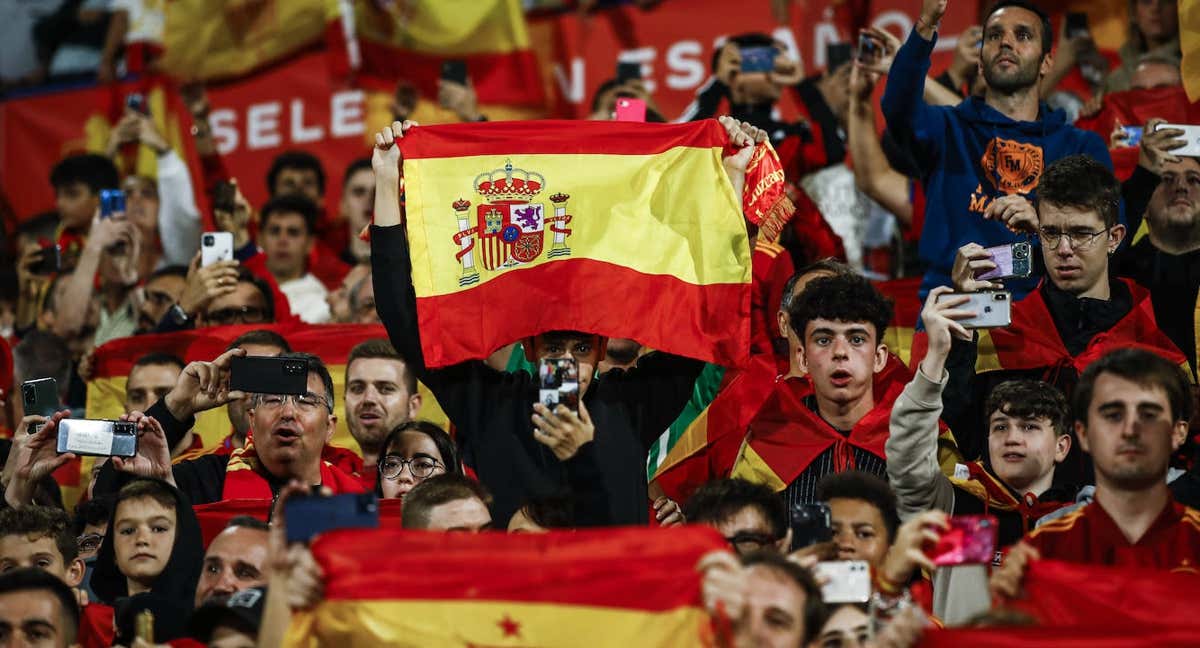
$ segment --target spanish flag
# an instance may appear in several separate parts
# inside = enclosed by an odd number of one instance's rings
[[[632,528],[540,534],[450,534],[392,529],[341,531],[322,536],[313,544],[313,552],[325,575],[325,600],[312,610],[295,614],[284,644],[289,648],[393,646],[453,647],[532,646],[543,648],[587,646],[626,648],[631,646],[688,647],[712,645],[708,616],[700,606],[700,577],[694,566],[704,553],[728,547],[713,529],[699,527],[671,529]]]
[[[485,356],[504,344],[549,330],[568,329],[637,340],[653,348],[729,366],[741,365],[749,350],[750,246],[738,199],[722,167],[721,155],[728,136],[715,120],[676,125],[556,121],[467,124],[416,128],[401,140],[414,285],[425,361],[434,368]]]

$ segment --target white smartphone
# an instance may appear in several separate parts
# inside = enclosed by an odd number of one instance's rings
[[[201,238],[201,267],[206,267],[214,263],[225,260],[233,260],[233,235],[229,232],[204,232]]]
[[[941,295],[937,301],[964,296],[968,297],[968,301],[955,309],[960,310],[971,311],[976,314],[973,318],[957,320],[965,329],[980,329],[1004,327],[1011,324],[1011,293],[1004,291],[982,291],[974,293],[949,293]]]
[[[1175,155],[1194,157],[1200,157],[1200,125],[1170,124],[1163,124],[1158,126],[1158,129],[1179,129],[1184,131],[1182,138],[1186,143],[1184,147],[1170,151]]]
[[[872,587],[869,564],[862,560],[853,560],[849,561],[819,561],[813,568],[818,581],[824,581],[822,588],[822,599],[824,603],[866,603],[871,599]]]

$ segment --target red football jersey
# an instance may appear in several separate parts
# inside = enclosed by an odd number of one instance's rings
[[[1042,558],[1090,564],[1152,568],[1200,573],[1200,512],[1170,500],[1156,520],[1137,542],[1130,543],[1108,513],[1095,501],[1081,509],[1061,518],[1042,525],[1026,536],[1025,541],[1040,551]]]

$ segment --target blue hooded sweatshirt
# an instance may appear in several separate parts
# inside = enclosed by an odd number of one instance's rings
[[[881,102],[888,129],[899,144],[913,153],[920,165],[926,199],[925,220],[919,243],[920,256],[928,265],[920,291],[922,300],[933,287],[952,284],[950,274],[958,248],[972,241],[986,247],[1027,240],[1027,236],[1011,233],[1001,222],[983,219],[984,210],[995,198],[1015,192],[1033,201],[1040,174],[1048,164],[1072,154],[1085,153],[1112,168],[1111,157],[1103,140],[1096,134],[1078,129],[1067,123],[1063,112],[1040,104],[1038,121],[1014,121],[988,105],[983,99],[971,97],[954,107],[930,106],[922,100],[925,81],[937,36],[927,42],[914,29],[895,57]],[[1006,280],[1005,284],[1018,300],[1037,285],[1037,276],[1026,280]]]

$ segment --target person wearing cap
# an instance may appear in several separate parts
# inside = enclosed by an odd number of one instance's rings
[[[189,622],[189,632],[191,637],[202,642],[211,648],[252,648],[256,645],[266,599],[266,587],[255,587],[242,590],[228,596],[217,596],[209,599],[194,612]]]

